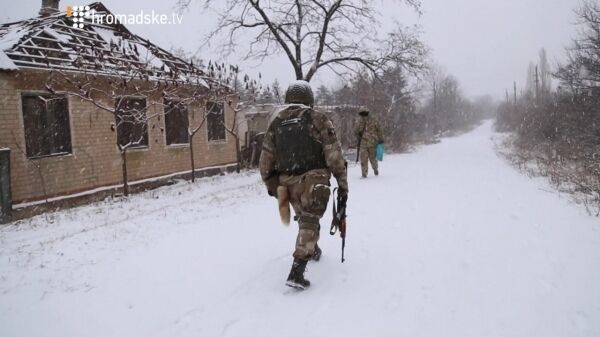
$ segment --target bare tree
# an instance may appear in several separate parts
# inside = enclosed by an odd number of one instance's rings
[[[407,71],[414,72],[421,71],[425,67],[424,60],[428,51],[419,39],[419,31],[415,28],[407,28],[397,23],[393,31],[384,36],[379,35],[381,13],[376,10],[372,0],[272,0],[267,2],[258,0],[227,0],[225,4],[211,0],[199,0],[208,8],[214,9],[218,16],[218,24],[207,36],[204,42],[209,43],[216,40],[224,41],[219,44],[220,51],[225,54],[238,53],[241,48],[237,41],[239,37],[247,37],[250,33],[253,37],[246,49],[245,59],[258,59],[262,61],[273,55],[283,53],[289,61],[296,78],[310,81],[321,68],[328,68],[340,75],[349,71],[357,72],[364,67],[375,74],[392,63],[402,65]],[[420,12],[420,0],[402,0],[401,2]],[[183,8],[188,7],[193,0],[180,0],[179,5]]]
[[[226,101],[225,97],[232,94],[230,76],[238,67],[210,64],[205,70],[202,59],[190,57],[181,49],[171,53],[132,33],[119,23],[112,24],[96,23],[73,29],[66,18],[56,17],[37,43],[30,43],[19,46],[19,61],[47,71],[46,89],[51,93],[60,93],[60,102],[66,103],[65,96],[69,96],[111,116],[106,126],[116,133],[116,146],[121,154],[123,177],[123,192],[126,196],[129,192],[127,162],[129,149],[149,145],[149,127],[156,128],[160,123],[152,122],[179,112],[178,116],[168,119],[177,129],[171,134],[167,133],[167,143],[185,143],[189,139],[191,147],[193,136],[203,127],[207,99]],[[203,116],[199,124],[189,127],[188,108],[202,105]],[[91,4],[99,16],[111,14],[100,4]],[[45,149],[53,145],[42,137],[41,144],[46,144]],[[54,128],[47,132],[69,135]],[[192,172],[194,168],[192,149],[191,154]],[[72,151],[70,141],[68,151]]]
[[[237,173],[241,171],[242,160],[240,140],[238,131],[241,123],[245,123],[247,120],[240,121],[238,116],[245,106],[255,103],[257,95],[260,93],[262,88],[257,80],[251,80],[246,74],[242,87],[240,88],[236,85],[233,89],[238,95],[238,100],[236,105],[234,105],[232,100],[227,100],[227,104],[234,113],[233,117],[229,126],[227,126],[223,119],[223,125],[225,129],[235,140],[237,165]],[[238,84],[237,74],[237,70],[235,74],[234,82]],[[278,92],[274,92],[278,96]],[[241,98],[245,96],[245,100]],[[270,92],[270,89],[264,89],[267,90]]]
[[[190,108],[198,104],[202,104],[206,97],[205,90],[195,90],[191,92],[188,92],[186,96],[182,97],[178,95],[166,97],[165,108],[165,119],[168,114],[176,113],[174,112],[184,110],[189,112]],[[200,110],[202,113],[199,121],[196,125],[188,124],[187,133],[187,140],[189,148],[190,157],[191,177],[192,182],[195,182],[195,178],[196,172],[195,168],[193,140],[197,132],[201,130],[205,123],[207,116],[205,109],[203,108]],[[189,116],[187,116],[188,122],[189,124]]]
[[[381,122],[386,141],[386,147],[393,151],[401,151],[406,149],[421,136],[423,123],[421,118],[416,113],[416,92],[421,89],[414,83],[410,83],[409,79],[400,66],[394,66],[383,70],[377,79],[366,70],[354,76],[352,80],[338,87],[331,90],[321,85],[317,91],[317,98],[321,105],[318,109],[326,111],[336,126],[336,132],[341,142],[343,147],[353,147],[357,144],[354,129],[360,109],[367,108]]]
[[[544,78],[544,65],[545,53],[540,53],[540,62],[541,76],[537,79],[539,97],[534,100],[531,94],[524,94],[511,107],[508,102],[499,106],[497,118],[498,129],[514,132],[508,157],[520,167],[527,169],[530,173],[547,176],[553,185],[562,190],[573,194],[576,200],[581,201],[592,215],[600,216],[600,49],[600,6],[598,2],[586,0],[575,11],[578,17],[579,34],[567,50],[567,61],[559,66],[555,75],[560,81],[560,85],[555,92]]]
[[[568,59],[566,63],[560,66],[556,76],[573,90],[585,90],[600,87],[600,5],[597,1],[589,0],[584,0],[581,4],[575,11],[578,18],[577,24],[580,28],[579,36],[573,40],[572,46],[567,49],[567,55]]]
[[[258,80],[251,79],[246,73],[241,81],[238,79],[239,71],[239,67],[225,64],[215,65],[210,62],[208,69],[210,77],[219,81],[211,81],[209,93],[204,97],[205,107],[204,114],[199,124],[194,128],[189,129],[190,148],[193,149],[192,138],[202,127],[209,116],[217,116],[220,124],[228,134],[234,138],[236,151],[236,170],[238,174],[242,167],[241,145],[238,131],[241,124],[247,122],[238,118],[241,111],[247,106],[256,102],[257,96],[263,89],[260,83],[260,75]],[[225,104],[234,113],[228,125],[224,117],[225,111]],[[194,166],[193,151],[191,151],[192,172],[194,172]],[[194,175],[191,180],[194,181]]]
[[[148,125],[150,121],[161,118],[165,112],[170,112],[167,101],[176,101],[187,106],[197,102],[205,96],[207,91],[202,83],[181,83],[176,80],[150,80],[144,67],[127,69],[117,68],[105,68],[104,72],[90,71],[84,68],[79,72],[72,72],[60,70],[52,70],[47,78],[46,89],[52,93],[64,93],[89,103],[95,107],[114,116],[114,122],[110,126],[111,130],[117,133],[116,145],[120,152],[122,161],[123,189],[123,194],[128,196],[129,192],[127,157],[128,150],[148,144]],[[162,97],[164,100],[157,100],[156,97]]]

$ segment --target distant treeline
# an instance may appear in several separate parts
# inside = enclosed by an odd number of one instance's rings
[[[576,11],[578,18],[579,34],[566,51],[566,62],[552,70],[548,63],[545,51],[541,50],[538,65],[531,64],[528,71],[526,88],[518,94],[516,88],[507,93],[506,102],[500,105],[497,111],[497,130],[514,132],[511,159],[523,167],[549,177],[554,184],[561,189],[572,192],[597,216],[600,212],[600,3],[593,1],[583,1]],[[551,86],[551,78],[557,79],[560,84],[555,90]],[[537,165],[526,165],[534,161]]]
[[[395,151],[404,151],[419,143],[435,142],[439,137],[466,131],[479,123],[487,115],[491,116],[491,112],[495,110],[493,99],[487,95],[472,102],[463,96],[458,82],[454,77],[432,67],[419,78],[408,76],[399,66],[385,70],[377,79],[364,72],[356,75],[344,85],[332,88],[321,86],[316,89],[317,107],[329,112],[337,127],[344,147],[355,147],[356,140],[353,134],[353,126],[356,121],[358,110],[365,106],[380,121],[386,137],[386,148]]]

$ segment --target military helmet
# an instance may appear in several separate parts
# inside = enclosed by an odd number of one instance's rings
[[[307,82],[302,80],[298,80],[291,83],[288,88],[285,95],[285,104],[295,103],[302,104],[310,106],[314,106],[314,96],[310,84]]]

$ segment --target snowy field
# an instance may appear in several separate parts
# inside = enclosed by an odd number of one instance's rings
[[[333,336],[490,337],[495,336],[552,337],[600,336],[600,219],[588,216],[583,209],[553,191],[543,178],[533,180],[519,173],[495,154],[492,128],[489,122],[473,132],[419,149],[416,153],[387,156],[381,166],[381,177],[360,180],[360,167],[351,166],[346,263],[340,264],[340,238],[329,236],[330,210],[323,220],[321,245],[324,255],[320,263],[309,263],[307,277],[313,284],[309,290],[300,293],[283,286],[291,265],[296,228],[280,225],[275,200],[267,196],[256,172],[203,179],[193,185],[185,182],[121,200],[104,202],[44,216],[0,228],[0,337],[121,336],[125,337],[174,336]]]

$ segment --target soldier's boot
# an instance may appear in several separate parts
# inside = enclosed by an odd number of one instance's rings
[[[304,278],[304,274],[306,266],[308,261],[306,260],[302,260],[295,258],[290,273],[286,282],[286,285],[300,290],[304,290],[310,286],[310,282]]]
[[[379,172],[378,169],[374,169],[374,175],[377,176],[378,176]]]
[[[319,261],[321,257],[322,253],[322,251],[318,245],[316,243],[315,248],[315,250],[312,257],[312,260],[317,261]]]

